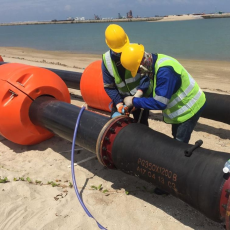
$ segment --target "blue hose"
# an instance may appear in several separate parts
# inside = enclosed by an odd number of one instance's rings
[[[91,214],[86,207],[83,202],[78,191],[78,190],[75,178],[74,163],[74,153],[76,137],[78,128],[80,121],[81,116],[83,112],[85,109],[84,105],[81,109],[77,119],[74,131],[73,139],[72,143],[71,158],[71,169],[73,185],[75,190],[75,192],[77,196],[80,203],[85,211],[87,215],[95,220],[97,224],[100,229],[106,230],[106,228],[105,228],[101,225],[97,221]]]
[[[113,102],[112,100],[109,104],[109,110],[112,111],[112,106]]]

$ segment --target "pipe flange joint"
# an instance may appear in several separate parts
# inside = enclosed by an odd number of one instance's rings
[[[101,164],[111,169],[115,169],[116,168],[113,162],[112,157],[112,149],[113,143],[119,131],[129,124],[136,122],[132,118],[125,116],[118,116],[108,121],[103,128],[100,133],[98,137],[96,149],[96,154],[98,159]]]
[[[230,178],[228,174],[225,174],[226,178],[227,177],[225,182],[221,190],[220,203],[220,213],[221,219],[225,220],[226,230],[230,230]]]

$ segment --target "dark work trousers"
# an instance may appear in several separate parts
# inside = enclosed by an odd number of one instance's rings
[[[148,126],[149,126],[148,121],[149,114],[149,110],[144,109],[141,116],[140,123],[145,125]],[[138,122],[141,112],[141,109],[135,109],[137,110],[133,111],[133,116],[135,121]]]
[[[182,123],[178,124],[172,124],[172,133],[173,137],[179,141],[186,143],[188,143],[191,137],[191,134],[193,131],[197,122],[198,121],[205,106],[205,104],[195,115],[186,121]]]
[[[145,125],[148,126],[149,124],[148,125],[149,110],[144,109],[141,116],[140,123]],[[141,112],[141,109],[136,109],[136,110],[132,112],[133,116],[135,121],[138,122]],[[113,113],[117,112],[117,108],[114,106],[113,105],[111,113],[111,118],[113,114]]]

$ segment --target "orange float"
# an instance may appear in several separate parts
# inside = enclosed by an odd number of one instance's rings
[[[0,66],[0,73],[1,71],[0,81],[0,134],[12,142],[23,145],[30,145],[38,143],[47,139],[53,136],[52,133],[41,127],[35,125],[30,121],[29,114],[29,109],[32,102],[38,97],[44,95],[49,95],[61,101],[69,103],[70,101],[70,95],[67,87],[63,80],[56,74],[46,69],[22,64],[11,63]]]
[[[98,109],[106,111],[111,111],[109,107],[113,106],[109,104],[112,102],[110,101],[112,101],[107,94],[104,89],[103,84],[103,80],[101,68],[101,61],[96,61],[92,63],[84,70],[84,71],[81,77],[80,86],[81,95],[88,106]]]

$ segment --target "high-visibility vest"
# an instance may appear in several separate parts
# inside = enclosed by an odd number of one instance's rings
[[[167,123],[176,124],[181,123],[187,120],[197,113],[201,109],[204,104],[206,100],[205,95],[198,85],[192,77],[180,63],[175,59],[171,57],[162,54],[158,54],[158,57],[155,66],[154,86],[153,91],[153,97],[157,100],[167,105],[166,109],[163,110],[164,121]],[[156,95],[155,91],[156,85],[156,78],[159,68],[166,66],[173,67],[174,71],[181,77],[181,85],[179,89],[172,96],[169,100],[166,98]]]
[[[113,76],[115,81],[116,86],[120,94],[124,96],[133,95],[137,92],[137,89],[140,83],[141,77],[141,76],[142,75],[138,74],[134,77],[133,78],[130,71],[126,69],[125,72],[125,76],[124,81],[123,81],[118,72],[115,62],[111,59],[110,52],[111,51],[107,51],[104,55],[103,53],[103,60],[104,64],[111,76]],[[143,96],[148,96],[151,94],[153,87],[153,82],[154,81],[150,80],[150,84],[148,89]],[[104,85],[104,87],[110,87],[112,86]]]

